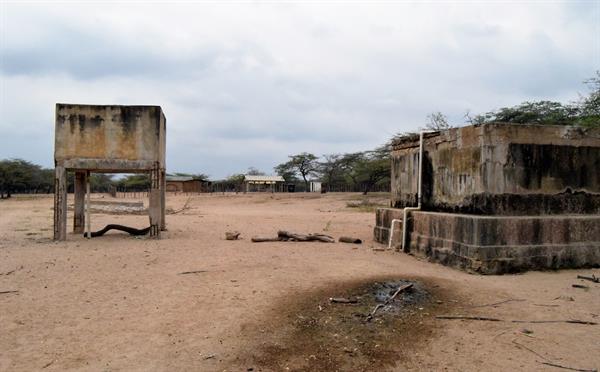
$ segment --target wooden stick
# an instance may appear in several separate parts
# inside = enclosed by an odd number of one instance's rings
[[[593,275],[590,277],[582,275],[577,275],[577,276],[578,279],[582,279],[591,281],[595,283],[600,283],[600,278],[599,278],[594,275]]]
[[[194,271],[188,271],[179,273],[178,275],[192,274],[203,273],[208,271],[206,270],[198,270]]]
[[[576,324],[593,325],[597,325],[598,323],[593,322],[589,321],[577,320],[511,320],[511,322],[516,323],[534,323],[538,324],[545,323],[567,323]]]
[[[574,288],[589,289],[589,287],[584,285],[576,284],[572,284],[573,289]]]
[[[387,305],[393,301],[398,294],[412,287],[413,287],[413,283],[410,283],[403,286],[400,286],[393,295],[384,302],[384,304],[378,304],[371,313],[366,319],[368,323],[374,316],[379,308],[381,308]]]
[[[7,291],[0,291],[0,294],[4,294],[19,293],[19,291],[17,290],[9,290]]]
[[[398,294],[408,289],[413,287],[413,283],[410,283],[403,286],[400,286],[394,294],[387,300],[386,300],[385,304],[388,304],[393,301]]]
[[[346,243],[357,244],[361,244],[362,242],[362,240],[357,238],[343,236],[341,237],[340,237],[338,241],[341,242]]]
[[[270,242],[281,241],[281,239],[279,238],[260,237],[252,237],[251,240],[253,242]]]
[[[552,366],[558,368],[576,371],[585,372],[598,372],[598,370],[596,369],[582,369],[566,366],[561,365],[549,362],[541,362],[539,361],[537,362],[545,365]]]
[[[470,307],[476,308],[481,307],[495,306],[506,303],[514,301],[527,301],[524,299],[508,299],[506,300],[494,303],[481,305],[476,305]]]
[[[512,342],[513,343],[529,351],[545,360],[549,360],[548,358],[540,354],[529,348],[524,345],[521,344],[517,342],[513,339]]]
[[[330,302],[335,303],[355,303],[359,302],[355,299],[340,298],[342,297],[338,298],[329,298]]]
[[[537,323],[535,324],[544,323],[568,323],[574,324],[595,325],[599,324],[594,322],[588,321],[578,320],[574,320],[509,320],[509,322],[516,323]],[[494,321],[505,321],[497,318],[492,318],[480,316],[467,316],[459,315],[455,316],[451,315],[441,315],[436,317],[436,319],[456,319],[471,320]]]
[[[502,319],[486,317],[476,316],[464,316],[460,315],[456,316],[448,315],[439,315],[441,316],[436,316],[436,319],[449,319],[454,320],[452,319],[465,320],[469,320],[488,321],[503,321]]]
[[[191,201],[191,197],[188,197],[188,198],[184,204],[184,206],[180,209],[172,212],[169,214],[177,214],[188,209],[189,209],[189,202]]]

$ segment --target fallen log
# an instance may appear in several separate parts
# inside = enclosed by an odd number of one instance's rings
[[[589,287],[584,285],[576,284],[572,284],[572,287],[575,288],[585,289],[589,289]]]
[[[357,299],[352,299],[344,298],[338,297],[340,298],[329,298],[330,302],[335,303],[356,303],[358,302]]]
[[[577,275],[577,278],[580,279],[591,281],[595,283],[600,283],[600,278],[593,275],[590,277],[582,275]]]
[[[252,237],[251,240],[253,242],[272,242],[281,241],[281,239],[277,237],[278,238],[264,237]]]
[[[107,232],[111,230],[117,230],[125,232],[135,236],[140,236],[148,234],[151,228],[149,227],[142,229],[138,229],[122,225],[116,224],[109,224],[102,229],[95,232],[91,232],[91,237],[98,237],[103,235]],[[83,236],[86,237],[86,235],[84,232]]]
[[[0,294],[11,294],[13,293],[16,294],[20,292],[17,290],[9,290],[7,291],[0,291]]]
[[[339,242],[355,244],[361,244],[362,242],[362,240],[357,238],[355,238],[343,236],[339,238]]]
[[[287,231],[280,230],[278,233],[278,237],[283,241],[298,241],[302,242],[313,241],[319,241],[329,243],[333,243],[336,241],[332,237],[327,235],[321,234],[307,234],[309,235],[292,233]]]

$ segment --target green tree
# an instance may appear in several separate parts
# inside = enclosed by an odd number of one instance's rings
[[[323,161],[318,163],[318,171],[322,176],[322,181],[326,184],[329,191],[334,183],[339,183],[342,178],[343,165],[342,160],[342,154],[328,154],[323,156]]]
[[[365,152],[356,162],[354,171],[356,179],[362,186],[362,191],[365,196],[374,186],[386,182],[390,182],[391,169],[390,158],[390,147],[387,145],[383,145],[372,151]]]
[[[241,191],[244,183],[245,175],[243,174],[236,174],[229,176],[226,180],[226,184],[228,189],[233,188],[235,191],[237,193]]]
[[[266,174],[266,173],[261,171],[258,169],[254,167],[249,167],[246,173],[248,175],[261,176],[265,176]]]
[[[278,165],[274,168],[278,175],[282,176],[286,181],[290,181],[286,176],[290,178],[296,175],[300,175],[305,183],[306,190],[309,191],[309,182],[307,177],[314,174],[317,174],[318,170],[318,157],[310,153],[304,152],[300,154],[288,156],[289,161]]]

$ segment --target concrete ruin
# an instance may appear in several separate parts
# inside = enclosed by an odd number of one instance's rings
[[[421,140],[417,137],[402,138],[393,144],[392,155],[391,208],[377,210],[375,236],[378,241],[428,259],[472,271],[489,274],[496,274],[534,269],[549,269],[600,266],[600,130],[568,126],[494,124],[484,124],[422,134],[422,163],[419,167]],[[402,221],[405,214],[403,208],[418,206],[419,187],[421,191],[421,207],[407,210],[407,221]],[[422,178],[419,186],[419,168]]]
[[[166,119],[160,106],[133,106],[60,104],[56,105],[55,120],[55,154],[54,240],[67,240],[67,172],[75,172],[73,233],[90,232],[89,201],[90,190],[89,177],[91,172],[108,173],[146,173],[150,175],[151,183],[149,202],[150,236],[160,238],[160,232],[166,230],[165,217],[165,161],[166,139]]]

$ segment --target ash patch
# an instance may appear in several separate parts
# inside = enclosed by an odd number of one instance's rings
[[[371,295],[377,303],[385,304],[384,308],[379,311],[388,312],[396,314],[409,309],[415,306],[429,301],[430,295],[423,284],[423,283],[417,281],[401,280],[392,280],[394,281],[375,282],[372,287],[371,291]],[[412,286],[410,287],[400,293],[393,299],[392,298],[398,289],[410,285]]]
[[[305,294],[296,296],[291,300],[282,303],[275,313],[270,315],[270,321],[278,319],[271,329],[262,329],[252,354],[237,357],[258,370],[318,371],[331,370],[374,371],[402,365],[405,357],[433,337],[437,326],[433,319],[438,312],[448,310],[440,305],[448,291],[440,291],[438,285],[432,285],[430,280],[411,280],[392,278],[373,279],[357,282],[336,284]]]

